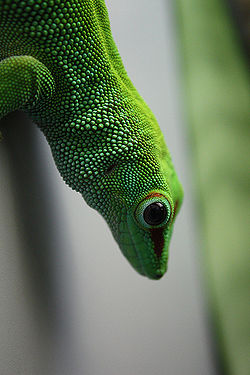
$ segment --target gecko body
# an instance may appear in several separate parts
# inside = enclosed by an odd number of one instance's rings
[[[73,189],[81,193],[88,204],[99,212],[107,222],[124,255],[139,273],[153,279],[159,279],[167,270],[168,248],[175,217],[181,204],[183,193],[162,134],[154,116],[129,79],[125,70],[111,34],[107,10],[103,0],[72,0],[68,1],[56,0],[43,1],[39,0],[0,0],[0,118],[16,109],[24,109],[43,132],[50,146],[57,167],[64,181]]]

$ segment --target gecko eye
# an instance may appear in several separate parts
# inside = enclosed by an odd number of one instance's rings
[[[137,207],[135,212],[135,216],[137,220],[143,227],[149,228],[161,227],[165,225],[169,222],[171,215],[171,207],[169,201],[162,195],[158,194],[157,196],[150,195],[143,200]]]
[[[143,217],[146,223],[153,226],[162,224],[165,220],[167,216],[167,210],[165,206],[160,202],[154,202],[156,203],[151,203],[150,205],[146,207],[143,213]]]

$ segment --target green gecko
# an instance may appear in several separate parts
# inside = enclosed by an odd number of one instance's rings
[[[0,118],[13,110],[20,109],[25,110],[43,132],[49,144],[57,167],[64,181],[73,189],[81,193],[87,204],[98,211],[107,222],[122,252],[134,268],[141,274],[153,279],[160,279],[167,270],[168,248],[175,218],[182,201],[183,193],[161,131],[153,114],[136,90],[127,75],[111,34],[107,9],[103,0],[24,0],[0,0]]]

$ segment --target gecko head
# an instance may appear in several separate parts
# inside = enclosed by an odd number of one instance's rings
[[[94,195],[92,189],[84,197],[88,204],[99,211],[109,225],[113,235],[119,246],[123,254],[136,271],[148,278],[158,280],[164,275],[167,269],[169,244],[173,228],[173,224],[182,199],[182,190],[177,177],[175,183],[173,178],[171,178],[171,190],[167,182],[163,172],[160,167],[148,173],[147,166],[143,162],[140,167],[136,161],[109,168],[107,175],[102,177],[99,186],[99,199],[97,196],[93,202]]]
[[[170,196],[166,192],[155,190],[150,192],[143,197],[124,214],[120,222],[118,234],[118,242],[123,253],[130,263],[139,273],[152,279],[160,279],[165,273],[167,269],[168,257],[168,248],[173,226],[174,212],[173,202]]]
[[[141,126],[141,122],[132,119],[134,127],[128,129],[124,127],[121,132],[110,127],[110,134],[106,135],[102,132],[90,133],[83,141],[76,138],[66,144],[62,141],[65,151],[57,164],[62,170],[61,174],[67,178],[72,188],[80,192],[88,205],[98,211],[106,221],[110,228],[112,233],[122,252],[132,266],[141,274],[151,279],[160,279],[167,270],[168,256],[168,250],[174,222],[177,213],[181,205],[182,197],[182,189],[177,177],[168,151],[165,144],[163,136],[152,118],[153,130],[149,125]],[[125,120],[129,122],[129,117]]]
[[[152,146],[151,138],[146,142],[141,141],[137,149],[121,153],[117,156],[117,152],[113,154],[111,148],[107,155],[106,150],[97,142],[92,142],[90,137],[86,150],[78,155],[78,149],[82,150],[83,146],[79,140],[74,138],[66,143],[61,140],[54,149],[61,147],[63,151],[53,153],[58,167],[67,184],[82,194],[87,204],[99,212],[107,222],[115,239],[124,255],[132,266],[141,274],[151,279],[160,279],[167,270],[168,256],[168,250],[174,221],[182,202],[182,190],[164,143],[160,144],[160,136]]]

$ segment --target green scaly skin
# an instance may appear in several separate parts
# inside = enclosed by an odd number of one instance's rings
[[[73,189],[81,193],[88,204],[99,212],[106,220],[125,257],[139,273],[153,279],[159,279],[167,270],[168,248],[175,217],[181,203],[183,194],[160,129],[155,118],[128,78],[117,49],[112,38],[107,11],[103,0],[72,0],[68,1],[56,0],[43,1],[39,0],[5,0],[0,2],[0,117],[16,109],[24,109],[43,132],[50,146],[56,165],[65,182]],[[144,210],[153,202],[161,202],[164,218],[159,225],[150,225],[145,221]]]

